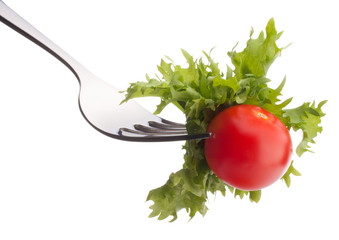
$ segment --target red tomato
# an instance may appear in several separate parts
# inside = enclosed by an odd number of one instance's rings
[[[290,164],[290,158],[292,151],[292,144],[290,135],[288,129],[279,119],[269,112],[257,106],[244,104],[246,105],[237,105],[226,109],[217,115],[210,123],[207,130],[211,133],[211,137],[205,140],[205,155],[209,166],[214,173],[222,180],[229,185],[239,189],[248,191],[261,189],[270,185],[281,177],[285,172]]]

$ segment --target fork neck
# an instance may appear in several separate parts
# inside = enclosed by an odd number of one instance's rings
[[[2,1],[0,0],[0,21],[6,25],[24,36],[48,52],[55,57],[67,67],[71,70],[78,80],[80,85],[81,83],[79,74],[83,72],[88,72],[83,66],[63,50],[53,42],[40,32],[24,19],[10,8]]]

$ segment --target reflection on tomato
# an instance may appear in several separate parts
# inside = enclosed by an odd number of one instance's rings
[[[251,191],[261,189],[270,185],[281,177],[287,169],[290,163],[290,158],[292,151],[292,144],[290,135],[288,129],[279,119],[269,112],[257,106],[244,104],[230,107],[218,114],[210,123],[207,130],[211,133],[211,137],[205,140],[205,155],[209,166],[214,173],[222,180],[229,185],[239,189]]]

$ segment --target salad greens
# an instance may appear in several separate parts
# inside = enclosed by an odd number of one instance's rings
[[[154,113],[159,114],[169,104],[173,104],[185,114],[187,121],[186,127],[189,133],[202,133],[206,132],[207,127],[216,114],[231,106],[239,104],[251,104],[259,106],[269,111],[281,120],[289,130],[302,131],[303,137],[296,149],[296,154],[300,157],[304,152],[311,151],[309,144],[314,143],[314,138],[322,131],[321,118],[325,115],[321,108],[327,101],[323,101],[318,104],[307,102],[296,108],[286,108],[293,98],[280,101],[281,92],[287,79],[282,80],[281,84],[274,90],[267,85],[271,80],[266,77],[269,67],[280,54],[283,49],[278,47],[276,42],[281,36],[283,32],[277,32],[273,17],[267,24],[265,33],[262,31],[257,38],[252,38],[253,32],[252,28],[247,45],[243,51],[237,52],[234,47],[228,54],[234,68],[227,66],[226,74],[221,71],[218,64],[211,58],[211,53],[203,52],[204,58],[194,59],[187,51],[181,50],[189,66],[183,67],[174,63],[170,58],[166,57],[167,61],[161,60],[158,70],[162,76],[153,78],[146,75],[147,81],[132,83],[126,92],[124,102],[134,98],[151,96],[160,98],[161,100]],[[147,200],[154,202],[150,216],[164,219],[171,216],[173,222],[177,217],[177,212],[185,208],[190,218],[194,217],[198,211],[203,216],[207,211],[206,202],[209,194],[219,192],[224,195],[228,192],[242,199],[246,194],[251,202],[258,202],[261,197],[261,191],[243,191],[229,186],[215,176],[208,166],[204,154],[204,140],[185,141],[183,148],[185,150],[183,167],[179,171],[170,174],[168,181],[162,186],[149,192]],[[301,174],[294,168],[293,161],[282,179],[290,187],[291,175],[299,176]]]

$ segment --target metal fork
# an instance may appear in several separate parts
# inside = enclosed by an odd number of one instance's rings
[[[103,134],[116,139],[130,141],[154,142],[184,140],[201,139],[210,137],[210,133],[195,134],[191,135],[187,133],[185,124],[178,123],[167,120],[154,115],[133,101],[119,105],[123,98],[122,94],[116,88],[101,80],[90,72],[63,50],[41,33],[25,20],[16,13],[0,0],[0,21],[21,34],[41,47],[59,60],[71,70],[79,81],[80,87],[78,102],[81,113],[91,126]]]

